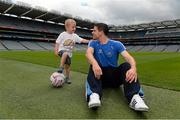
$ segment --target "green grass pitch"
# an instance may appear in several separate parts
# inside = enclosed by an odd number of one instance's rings
[[[141,119],[151,118],[149,119],[157,118],[161,119],[164,118],[169,119],[180,118],[179,111],[180,113],[180,73],[179,75],[180,67],[180,53],[132,53],[137,62],[138,71],[139,77],[145,91],[145,100],[150,107],[150,111],[145,113],[135,112],[129,108],[121,90],[122,89],[109,89],[104,91],[102,102],[102,106],[96,111],[88,109],[84,96],[84,85],[86,78],[86,74],[89,66],[83,52],[77,52],[73,53],[71,78],[73,83],[69,85],[65,84],[62,88],[55,89],[50,84],[49,76],[52,72],[57,70],[59,60],[52,52],[19,51],[1,51],[0,54],[0,118],[15,119],[31,119],[35,118],[40,119],[57,118],[66,119],[70,118],[81,119],[92,119],[96,118],[100,119],[121,118],[136,119],[143,118]],[[120,58],[120,64],[124,61]]]

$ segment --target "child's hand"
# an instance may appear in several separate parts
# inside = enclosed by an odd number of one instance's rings
[[[56,51],[54,52],[55,56],[59,57],[58,56],[58,51]]]
[[[58,55],[59,44],[55,43],[57,44],[55,44],[54,53],[57,57]]]

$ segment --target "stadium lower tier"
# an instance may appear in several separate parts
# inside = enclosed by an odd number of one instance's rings
[[[0,40],[0,51],[17,50],[22,50],[39,51],[44,51],[48,50],[50,51],[54,50],[54,43],[48,42],[30,41],[6,40]],[[180,45],[130,45],[126,47],[129,52],[180,52]],[[83,44],[76,44],[75,49],[73,50],[78,51],[85,51],[87,49],[87,45]]]
[[[0,51],[5,51],[9,50],[7,51],[14,50],[23,50],[38,51],[44,51],[48,50],[50,51],[54,50],[54,43],[50,42],[46,42],[32,41],[26,41],[10,40],[0,40]],[[84,51],[87,49],[87,45],[83,44],[78,44],[76,45],[74,50],[81,50],[79,51],[83,50],[81,51],[85,50]]]

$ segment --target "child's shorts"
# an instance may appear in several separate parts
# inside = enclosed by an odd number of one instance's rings
[[[69,54],[66,59],[65,64],[70,65],[71,65],[71,57],[70,59]],[[67,51],[61,50],[61,51],[60,50],[58,54],[61,58],[62,57],[63,53]]]

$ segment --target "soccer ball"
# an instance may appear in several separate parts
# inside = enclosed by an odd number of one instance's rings
[[[60,87],[64,84],[65,80],[65,78],[64,74],[56,72],[52,73],[52,75],[50,76],[50,80],[53,87]]]

